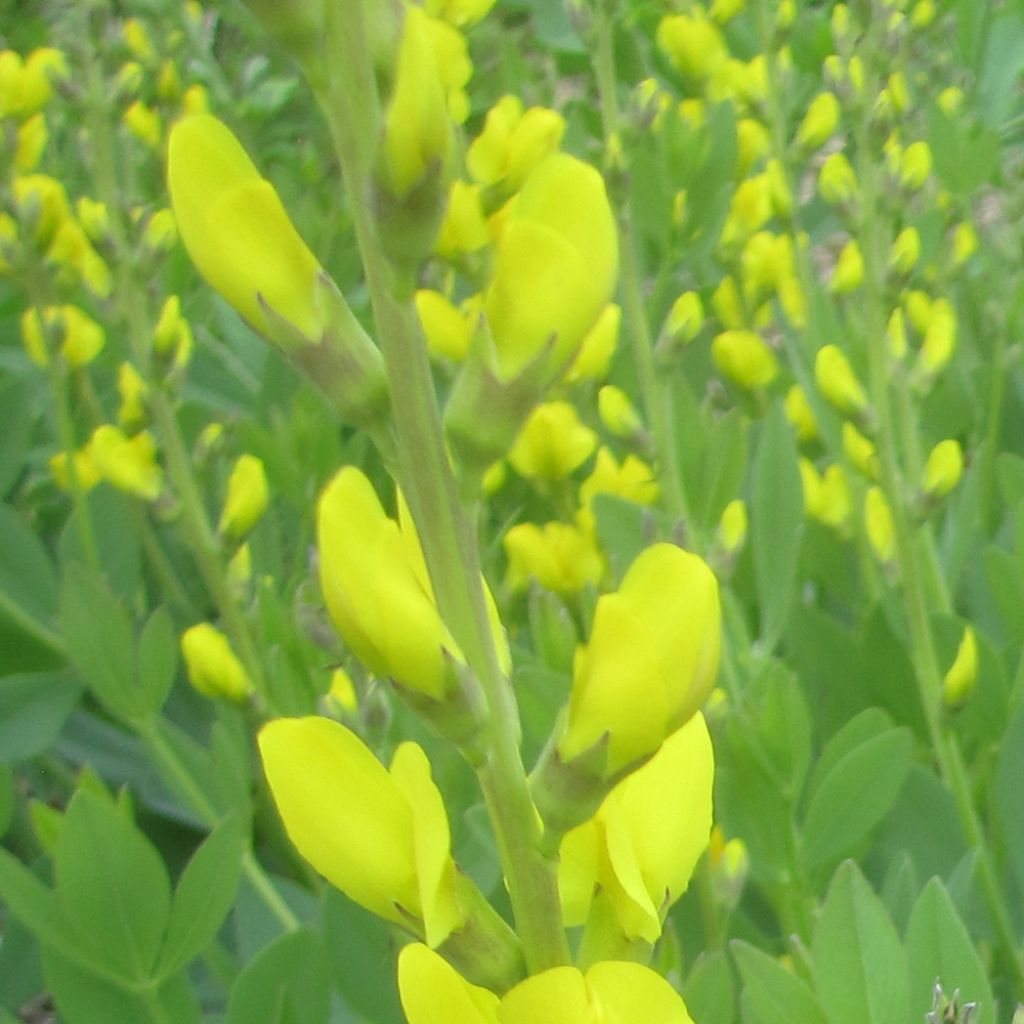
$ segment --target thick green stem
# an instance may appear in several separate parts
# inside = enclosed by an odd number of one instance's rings
[[[371,75],[357,69],[366,62],[366,51],[357,52],[351,39],[362,32],[348,23],[360,19],[350,11],[343,26],[335,21],[329,30],[329,48],[347,68],[344,81],[329,73],[315,84],[328,121],[351,200],[353,218],[374,311],[377,334],[388,369],[401,484],[416,522],[439,611],[481,685],[487,704],[487,735],[477,773],[493,823],[517,928],[530,972],[569,962],[568,947],[562,922],[555,866],[540,853],[541,831],[534,810],[519,749],[518,711],[512,688],[500,665],[488,610],[471,517],[460,502],[444,444],[441,419],[424,339],[412,301],[397,298],[392,271],[380,246],[372,216],[368,141],[359,131],[366,124],[365,110],[377,108]]]

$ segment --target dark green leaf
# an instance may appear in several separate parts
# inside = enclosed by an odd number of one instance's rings
[[[50,556],[36,534],[13,508],[5,504],[0,504],[0,612],[21,629],[49,644],[60,642],[51,628],[57,605],[57,579]]]
[[[178,662],[178,641],[171,617],[166,608],[162,607],[154,611],[141,632],[138,643],[138,685],[142,704],[150,715],[158,713],[162,707],[173,684]]]
[[[77,704],[82,691],[82,684],[64,674],[56,673],[29,673],[0,678],[0,751],[4,760],[13,761],[26,759],[41,753],[51,746]]]
[[[996,805],[1010,865],[1020,886],[1024,887],[1024,704],[1020,704],[1016,710],[1002,739],[996,768],[995,787]]]
[[[825,1024],[825,1017],[811,989],[791,971],[784,968],[779,961],[746,942],[735,940],[730,944],[743,984],[741,999],[744,1024]]]

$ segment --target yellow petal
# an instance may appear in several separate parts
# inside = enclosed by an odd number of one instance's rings
[[[423,944],[415,943],[403,948],[398,959],[398,982],[402,1006],[409,1024],[497,1024],[498,998],[492,993],[466,981],[440,956]]]
[[[591,1024],[595,1019],[582,973],[576,967],[558,967],[526,979],[508,992],[501,1001],[498,1013],[499,1024]]]
[[[691,1018],[681,997],[663,977],[649,968],[635,963],[608,961],[596,964],[587,971],[586,982],[594,1002],[602,1008],[604,1020],[616,1024],[692,1024]]]

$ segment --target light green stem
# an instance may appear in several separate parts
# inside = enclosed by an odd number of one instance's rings
[[[568,947],[562,922],[555,866],[540,853],[541,832],[529,793],[519,748],[518,710],[511,686],[500,666],[486,601],[472,519],[460,502],[444,444],[440,414],[423,336],[412,301],[396,297],[392,272],[380,246],[371,212],[370,141],[361,133],[369,122],[366,111],[378,108],[366,52],[354,44],[362,36],[361,15],[353,8],[343,16],[335,12],[328,30],[328,50],[337,56],[337,66],[347,65],[343,81],[331,71],[314,84],[329,124],[351,202],[354,224],[374,310],[377,333],[388,369],[401,484],[417,525],[439,611],[483,689],[488,709],[487,740],[481,762],[475,766],[494,827],[517,928],[530,972],[569,962]]]

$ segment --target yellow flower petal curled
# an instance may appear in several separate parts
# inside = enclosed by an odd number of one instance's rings
[[[86,447],[87,454],[101,478],[123,491],[152,502],[159,496],[163,486],[162,470],[156,460],[156,442],[149,432],[142,432],[130,438],[113,425],[102,425],[94,431]]]
[[[562,365],[572,355],[612,296],[618,261],[617,232],[603,181],[595,168],[561,153],[549,156],[532,171],[511,206],[498,239],[495,274],[486,293],[484,307],[494,338],[500,374],[506,378],[513,376],[551,343],[556,365]]]
[[[937,444],[927,458],[922,477],[922,489],[927,496],[934,500],[940,499],[951,493],[959,483],[964,471],[964,455],[960,443],[954,439],[947,439]]]
[[[669,737],[651,759],[617,785],[605,799],[594,818],[565,835],[561,848],[559,884],[568,925],[584,925],[595,893],[609,900],[626,938],[657,942],[666,911],[684,893],[699,857],[707,847],[711,830],[714,759],[710,738],[703,716],[699,713]]]
[[[816,355],[814,370],[815,380],[820,391],[833,407],[843,415],[857,416],[864,412],[868,403],[866,392],[857,377],[845,353],[838,346],[829,344],[822,347]]]
[[[226,636],[209,623],[199,623],[185,631],[181,638],[180,644],[189,682],[200,693],[213,699],[222,698],[236,703],[243,701],[252,691],[251,681]]]
[[[773,381],[778,373],[778,363],[773,351],[759,335],[752,331],[740,329],[721,332],[712,341],[712,358],[722,374],[744,389],[755,390],[765,387]]]
[[[316,717],[273,720],[259,732],[259,747],[268,783],[291,841],[312,866],[356,902],[389,921],[408,926],[419,919],[429,943],[440,944],[462,920],[455,894],[448,824],[441,796],[430,776],[429,762],[421,749],[413,743],[402,744],[395,753],[390,774],[355,734],[334,720]]]
[[[269,499],[269,490],[264,466],[261,460],[250,454],[243,454],[236,462],[229,477],[227,495],[218,525],[218,533],[238,541],[253,529],[266,510]]]
[[[954,709],[961,708],[968,700],[976,687],[978,670],[978,655],[977,638],[973,626],[967,625],[965,629],[954,660],[944,676],[942,687],[943,702],[947,708]]]
[[[168,161],[168,182],[179,233],[193,263],[210,284],[258,330],[265,329],[266,320],[261,301],[314,342],[319,340],[325,328],[324,316],[316,301],[316,283],[321,271],[317,261],[296,232],[273,186],[262,178],[237,139],[223,123],[208,114],[187,115],[171,130]]]
[[[403,1008],[409,1024],[498,1024],[497,1012],[499,1000],[494,993],[468,982],[443,958],[422,944],[414,943],[405,947],[399,955],[398,980]]]
[[[573,525],[559,522],[550,522],[540,526],[530,523],[519,523],[512,527],[502,540],[509,562],[508,585],[515,590],[524,589],[533,578],[543,587],[561,594],[579,593],[587,584],[596,585],[602,579],[605,569],[602,556],[590,534]]]
[[[508,460],[519,474],[529,479],[556,480],[564,478],[590,457],[596,446],[596,434],[581,422],[574,406],[566,401],[555,401],[540,405],[533,410],[508,455]]]
[[[633,561],[616,593],[604,595],[598,600],[589,644],[578,652],[565,730],[558,744],[561,757],[566,761],[586,751],[606,735],[610,738],[608,771],[613,772],[657,750],[666,736],[686,722],[700,707],[713,685],[720,651],[720,612],[717,580],[701,558],[665,543],[652,545]]]

